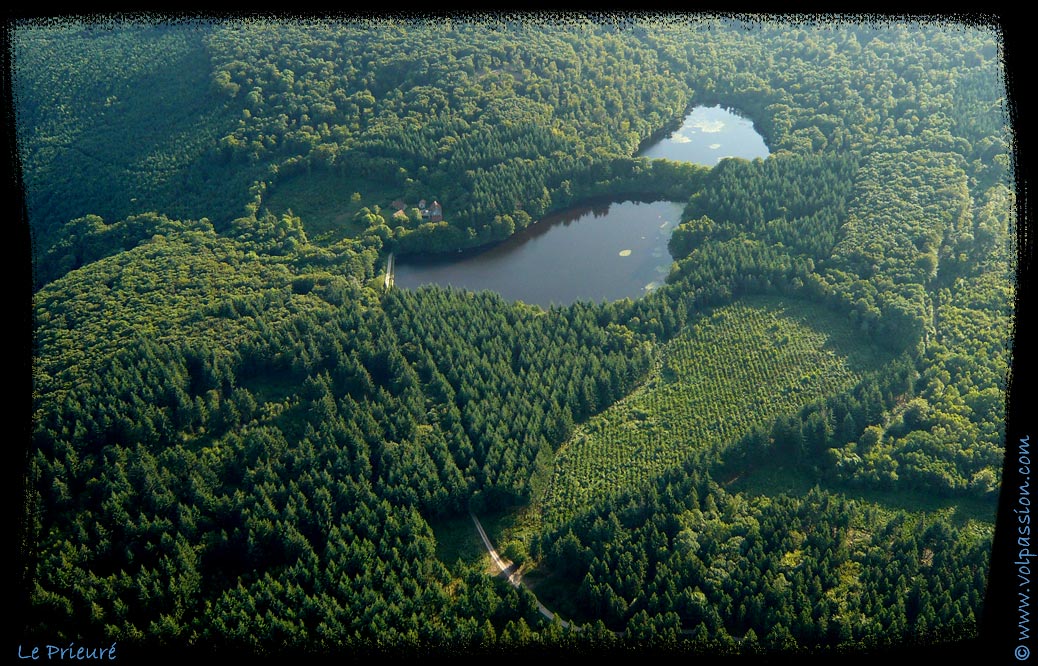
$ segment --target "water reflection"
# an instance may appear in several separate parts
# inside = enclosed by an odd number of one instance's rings
[[[450,257],[425,258],[405,257],[398,259],[394,283],[400,288],[413,288],[426,284],[450,285],[471,290],[492,289],[510,300],[518,300],[547,307],[552,304],[637,298],[660,285],[669,271],[671,259],[666,245],[684,207],[681,203],[663,201],[651,202],[622,201],[618,202],[598,202],[547,217],[503,242],[483,251]]]
[[[751,121],[734,111],[719,106],[709,107],[700,106],[692,109],[679,128],[668,137],[643,149],[638,153],[638,157],[664,158],[676,161],[685,161],[712,166],[725,157],[739,157],[747,159],[766,158],[770,153],[762,137],[756,132]]]

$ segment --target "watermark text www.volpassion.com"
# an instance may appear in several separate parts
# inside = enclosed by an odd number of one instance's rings
[[[1013,653],[1017,660],[1027,660],[1031,653],[1025,642],[1030,639],[1030,606],[1031,558],[1035,557],[1038,552],[1030,552],[1031,521],[1029,435],[1019,439],[1017,454],[1018,472],[1022,478],[1018,488],[1017,506],[1013,510],[1017,518],[1017,557],[1015,562],[1018,584],[1018,622],[1017,645]]]

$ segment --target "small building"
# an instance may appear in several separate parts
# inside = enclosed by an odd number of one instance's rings
[[[434,222],[442,221],[442,209],[438,201],[434,200],[431,206],[427,206],[427,201],[424,199],[420,199],[417,205],[417,209],[422,219]],[[392,203],[395,206],[397,202]]]
[[[405,210],[407,206],[405,202],[401,199],[397,199],[391,203],[391,207],[395,208],[397,211],[401,211]]]

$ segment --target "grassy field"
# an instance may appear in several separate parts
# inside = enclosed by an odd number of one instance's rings
[[[822,489],[839,494],[847,498],[872,504],[887,509],[926,514],[948,512],[952,521],[961,526],[973,521],[993,526],[997,509],[997,502],[973,497],[943,497],[930,493],[902,489],[884,490],[820,483]],[[754,496],[772,496],[783,494],[803,496],[816,484],[809,471],[788,465],[761,467],[748,471],[726,485],[726,490]]]
[[[793,412],[811,400],[851,388],[865,371],[882,366],[890,357],[861,341],[849,321],[813,304],[781,298],[750,298],[718,309],[699,320],[662,349],[655,367],[641,388],[578,428],[556,456],[552,476],[539,503],[546,524],[558,524],[604,496],[649,484],[666,470],[679,464],[696,448],[725,445],[782,414]]]
[[[467,514],[457,517],[430,521],[430,526],[433,530],[436,540],[436,557],[450,568],[459,560],[466,564],[483,563],[489,568],[491,564],[490,558],[487,552],[471,518]]]
[[[301,219],[310,241],[321,243],[333,243],[344,238],[359,236],[364,230],[364,226],[353,221],[355,213],[363,207],[388,209],[391,201],[398,196],[400,192],[385,190],[383,184],[353,177],[348,179],[330,171],[315,170],[310,173],[297,175],[280,182],[267,197],[265,205],[272,213],[279,216],[289,210]],[[384,215],[388,217],[395,209],[383,210]],[[353,199],[354,192],[362,195],[358,202]]]

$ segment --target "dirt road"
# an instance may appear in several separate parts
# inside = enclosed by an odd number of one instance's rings
[[[494,548],[478,518],[474,514],[470,513],[477,530],[493,561],[511,584],[517,588],[522,586],[521,577],[517,567],[511,562],[501,557]],[[537,605],[539,612],[550,621],[554,620],[555,614],[547,608],[538,600]],[[560,618],[560,622],[563,627],[569,629],[570,623]],[[580,629],[575,626],[574,629]]]

